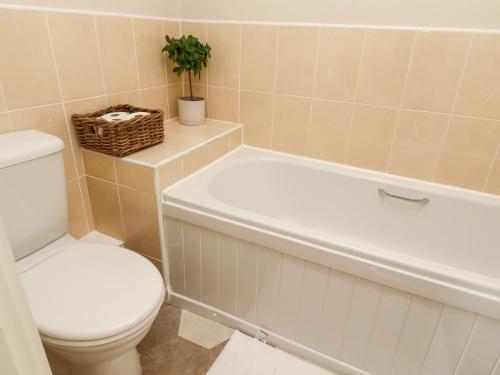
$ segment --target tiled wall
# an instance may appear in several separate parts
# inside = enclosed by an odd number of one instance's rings
[[[159,50],[163,47],[164,33],[179,34],[179,23],[139,18],[98,16],[83,14],[0,9],[0,132],[25,129],[37,129],[49,132],[63,139],[65,143],[64,154],[70,210],[70,232],[78,238],[94,228],[87,190],[96,188],[94,184],[87,186],[82,156],[70,117],[74,113],[85,113],[116,104],[125,103],[163,109],[167,117],[176,117],[175,101],[182,89],[179,79],[167,72],[165,59]]]
[[[123,240],[126,248],[136,251],[147,257],[160,269],[162,269],[162,261],[160,232],[162,228],[158,221],[158,204],[161,197],[161,191],[181,179],[188,176],[235,148],[241,145],[241,128],[190,151],[165,163],[157,165],[141,165],[134,161],[125,160],[83,149],[82,153],[86,174],[86,181],[92,209],[92,216],[95,227],[98,231],[114,238]],[[189,137],[185,136],[181,139],[176,139],[167,132],[168,144],[172,146],[172,142],[183,143]],[[157,156],[154,149],[148,149],[149,153],[152,158]]]
[[[432,375],[483,375],[498,374],[500,370],[500,321],[385,286],[317,264],[196,226],[167,218],[165,224],[167,235],[171,286],[174,293],[196,300],[269,330],[374,375]]]
[[[500,59],[500,34],[448,32],[418,32],[410,30],[279,26],[272,25],[199,23],[181,22],[182,34],[192,33],[208,41],[213,48],[213,56],[195,91],[208,97],[208,109],[210,117],[244,123],[244,143],[253,145],[415,178],[500,194],[500,71],[497,64]]]

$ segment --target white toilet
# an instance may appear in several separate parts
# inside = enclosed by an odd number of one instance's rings
[[[56,357],[59,365],[64,364],[57,372],[74,375],[138,375],[142,372],[136,347],[150,329],[164,299],[165,290],[162,278],[157,269],[145,258],[131,251],[118,247],[85,243],[72,238],[67,232],[67,199],[62,151],[64,146],[59,138],[37,131],[32,130],[9,133],[0,135],[0,215],[5,226],[32,311],[44,344],[50,357]]]

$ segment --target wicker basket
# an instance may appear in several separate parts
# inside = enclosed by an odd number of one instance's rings
[[[141,108],[128,105],[117,105],[97,112],[86,114],[72,114],[72,120],[77,130],[81,146],[87,149],[118,157],[122,157],[162,142],[164,138],[163,113],[161,110],[154,110]],[[140,116],[130,120],[110,122],[97,118],[109,112],[148,112],[152,114],[148,115]]]

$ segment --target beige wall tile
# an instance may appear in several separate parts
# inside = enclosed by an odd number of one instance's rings
[[[96,22],[101,54],[106,92],[113,93],[136,89],[138,87],[137,76],[137,69],[134,45],[132,19],[123,17],[96,16]]]
[[[139,75],[139,87],[144,88],[162,85],[166,84],[165,61],[163,53],[161,51],[164,45],[163,28],[163,22],[159,20],[141,19],[133,19],[134,28],[135,46],[136,50]]]
[[[500,35],[496,34],[475,34],[460,90],[457,99],[455,113],[489,118],[500,119],[500,71],[498,68],[498,62],[500,59]]]
[[[276,85],[276,92],[286,94],[305,96],[312,96],[318,36],[318,29],[314,27],[301,27],[281,26],[279,30]]]
[[[358,92],[358,102],[362,103],[393,106],[398,106],[400,102],[408,69],[409,63],[415,32],[411,31],[397,30],[369,29],[366,33],[364,50],[360,73],[360,78]]]
[[[167,87],[168,95],[168,106],[169,110],[168,115],[169,118],[174,118],[178,116],[178,108],[177,101],[179,97],[183,96],[183,89],[182,84],[173,84],[175,85],[170,85]]]
[[[202,43],[206,43],[207,39],[207,24],[202,22],[181,22],[181,35],[192,35],[198,38]]]
[[[3,89],[0,81],[0,112],[4,112],[8,110],[7,109],[3,92]],[[1,13],[1,9],[0,11]]]
[[[103,79],[99,57],[98,45],[93,16],[89,15],[64,13],[56,13],[48,12],[47,16],[51,38],[62,90],[62,95],[65,100],[69,100],[100,95],[104,93]]]
[[[207,25],[207,38],[208,42],[212,48],[211,59],[209,60],[208,79],[208,84],[210,85],[234,88],[238,88],[239,78],[240,39],[240,25],[232,24],[215,24],[211,23]]]
[[[7,113],[0,113],[0,133],[10,132],[12,130],[9,117]]]
[[[121,218],[120,208],[117,185],[112,183],[111,183],[88,176],[86,178],[88,190],[92,211],[93,220],[97,231],[110,236],[114,238],[124,240]]]
[[[485,182],[496,151],[500,140],[500,123],[492,121],[471,118],[455,117],[451,122],[447,135],[444,147],[435,177],[435,181],[443,183],[477,190],[481,190]]]
[[[364,30],[360,29],[340,28],[321,28],[315,88],[315,97],[346,101],[353,101],[354,99],[359,70],[364,34]]]
[[[389,108],[376,107],[364,105],[356,105],[353,118],[346,162],[348,164],[363,168],[378,170],[385,170],[388,161],[390,149],[396,125],[397,110]]]
[[[154,177],[154,169],[130,162],[118,159],[116,159],[116,175],[118,184],[142,191],[154,193],[155,192]]]
[[[192,86],[193,96],[201,97],[207,99],[208,93],[208,87],[205,85],[201,85],[193,84]],[[184,96],[189,97],[190,95],[190,91],[189,84],[185,84],[184,87]],[[207,102],[207,100],[206,99],[206,104]]]
[[[240,103],[241,107],[240,114],[240,120],[244,127],[243,133],[244,135],[244,143],[258,147],[269,148],[271,147],[273,107],[274,96],[270,94],[244,91],[240,91]]]
[[[220,137],[209,143],[209,160],[212,161],[216,160],[221,157],[228,153],[231,149],[231,139],[230,135],[226,135],[221,137]]]
[[[94,112],[103,109],[107,107],[105,98],[103,97],[84,99],[63,103],[66,112],[70,135],[74,148],[74,152],[76,163],[77,172],[78,176],[82,176],[84,173],[83,161],[77,133],[75,128],[71,119],[72,114],[82,114]]]
[[[353,104],[328,101],[315,99],[312,105],[312,112],[306,152],[306,155],[315,158],[338,162],[344,161],[352,115],[353,108]]]
[[[57,80],[44,13],[31,11],[0,9],[0,50],[3,58],[0,59],[0,77],[5,95],[8,108],[13,109],[44,104],[53,103],[60,100],[60,95]]]
[[[486,185],[484,191],[490,193],[500,195],[500,144],[497,150],[496,157],[491,168]]]
[[[424,112],[402,110],[400,116],[388,166],[387,171],[394,174],[425,180],[432,180],[436,169],[449,120],[448,115],[443,115]]]
[[[472,35],[468,34],[451,32],[418,32],[412,61],[409,73],[406,91],[404,95],[403,106],[409,108],[450,113],[458,87]]]
[[[115,183],[116,182],[115,163],[115,159],[114,157],[91,151],[85,149],[81,149],[85,170],[86,175],[99,178],[107,181]]]
[[[159,109],[163,111],[165,120],[168,116],[168,95],[166,86],[157,87],[140,90],[141,106],[150,109]]]
[[[181,36],[180,30],[180,22],[176,21],[163,21],[163,29],[162,48],[166,44],[165,35],[170,35],[168,36],[177,38]],[[177,74],[173,73],[175,65],[168,57],[168,53],[164,53],[164,57],[166,62],[166,68],[167,84],[179,83],[183,80]]]
[[[78,179],[74,179],[66,184],[68,197],[68,229],[70,234],[76,238],[79,238],[87,234],[89,231],[86,220],[84,204],[82,198],[78,181]]]
[[[210,150],[207,144],[203,146],[199,147],[186,154],[182,157],[183,173],[183,177],[187,177],[205,166],[210,162]]]
[[[167,163],[162,165],[158,169],[160,184],[160,189],[162,190],[170,186],[181,179],[182,179],[183,175],[182,158],[177,158]]]
[[[125,247],[161,260],[161,254],[156,199],[154,195],[134,190],[119,186],[120,199],[123,216],[124,227],[126,235],[125,243]]]
[[[106,97],[107,105],[112,106],[122,104],[127,104],[140,107],[140,92],[141,91],[137,90],[130,91],[124,92],[108,95]]]
[[[272,139],[272,148],[276,150],[302,155],[306,152],[307,133],[309,126],[309,117],[311,109],[311,99],[279,95],[275,99],[275,111],[273,132]]]
[[[218,87],[214,87],[208,86],[208,115],[210,118],[225,121],[229,121],[238,122],[238,105],[239,101],[238,96],[238,90]]]
[[[14,130],[20,130],[37,129],[51,134],[61,138],[64,142],[65,147],[63,152],[65,165],[66,179],[71,180],[77,176],[74,157],[63,109],[62,104],[54,104],[46,106],[33,108],[11,112],[10,114]]]
[[[242,89],[272,92],[273,90],[276,60],[277,34],[277,26],[267,25],[248,25],[242,25],[241,48],[241,79],[240,83]]]
[[[88,190],[86,177],[85,176],[83,177],[79,177],[78,179],[81,191],[86,215],[87,223],[89,230],[89,231],[93,231],[95,229],[95,225],[93,220],[92,211],[89,194]]]
[[[243,132],[241,128],[238,129],[230,133],[230,149],[232,150],[237,148],[242,145],[243,141]]]

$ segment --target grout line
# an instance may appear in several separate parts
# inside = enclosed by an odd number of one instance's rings
[[[316,87],[316,83],[318,71],[318,67],[320,50],[321,32],[321,28],[318,28],[316,37],[317,37],[316,43],[315,60],[313,72],[313,78],[312,91],[310,101],[310,106],[309,110],[307,127],[304,153],[307,154],[308,152],[308,147],[310,139],[310,133],[312,124],[313,106],[314,98]]]
[[[9,111],[8,110],[7,102],[5,94],[2,83],[0,81],[0,95],[5,107],[5,112],[1,112],[4,113],[6,113],[8,121],[9,121],[9,126],[11,131],[14,131],[14,128],[11,116]]]
[[[202,233],[204,229],[200,227],[195,227],[198,229],[199,237],[199,255],[200,275],[200,301],[204,303],[203,288],[203,263],[202,244]]]
[[[118,184],[117,170],[116,167],[116,161],[117,160],[113,159],[113,168],[115,176],[115,178],[116,184],[115,182],[117,192],[119,207],[120,215],[120,219],[122,230],[123,238],[125,243],[127,239],[127,235],[125,230],[124,219],[122,204],[122,201],[119,187],[124,185],[122,185]],[[137,189],[132,189],[135,190]]]
[[[104,95],[106,106],[108,103],[106,93],[107,93],[107,89],[104,74],[104,68],[102,54],[101,49],[102,49],[99,37],[97,23],[95,14],[92,18],[93,20],[95,38],[96,38],[97,47],[99,63],[100,72],[104,93],[103,97]]]
[[[413,65],[417,39],[418,37],[418,32],[415,32],[412,43],[411,51],[410,55],[402,92],[400,99],[399,104],[397,111],[394,129],[388,156],[384,170],[387,174],[393,154],[393,150],[400,123],[400,119],[401,113],[403,109],[403,104],[407,93],[407,89],[409,78]]]
[[[429,180],[433,182],[435,181],[439,166],[443,157],[446,142],[453,117],[463,117],[454,115],[456,109],[456,105],[460,91],[462,86],[466,68],[469,60],[474,40],[474,36],[471,37],[465,59],[463,65],[459,81],[452,104],[449,115],[448,121],[443,139],[439,149],[439,156],[436,163],[433,173],[432,178]]]
[[[441,27],[412,25],[408,26],[396,25],[356,24],[330,23],[294,22],[272,21],[242,20],[237,20],[197,19],[178,17],[144,15],[131,13],[125,13],[106,11],[102,11],[79,9],[71,9],[65,8],[10,4],[0,4],[0,9],[29,10],[47,12],[98,15],[103,16],[146,19],[169,21],[175,21],[191,23],[204,23],[211,24],[215,23],[222,24],[240,24],[263,25],[293,26],[312,27],[370,29],[397,30],[408,30],[462,33],[477,33],[500,34],[500,29],[482,28]]]
[[[357,75],[354,95],[350,123],[347,132],[346,141],[346,145],[344,153],[344,157],[342,163],[347,165],[347,161],[350,147],[350,143],[352,136],[352,129],[354,121],[354,117],[356,109],[356,105],[358,97],[359,87],[360,87],[361,73],[363,65],[367,35],[367,30],[363,30],[363,36],[359,63]]]
[[[280,27],[276,27],[276,37],[275,52],[273,82],[272,96],[273,102],[272,106],[271,125],[271,130],[270,149],[272,150],[274,149],[273,144],[275,128],[276,112],[277,93],[276,92],[278,71],[279,53]]]
[[[78,178],[78,165],[76,155],[76,150],[75,146],[79,147],[79,145],[74,145],[71,136],[72,132],[70,128],[66,107],[63,103],[63,94],[60,76],[59,71],[56,60],[52,37],[48,19],[47,13],[44,13],[44,18],[47,31],[49,39],[49,43],[51,51],[52,61],[55,71],[58,88],[59,90],[60,102],[63,112],[64,120],[66,125],[66,129],[68,137],[68,141],[73,160],[73,165],[75,172]],[[82,202],[83,202],[83,196],[84,195],[80,194]]]
[[[82,187],[81,186],[80,179],[84,179],[87,177],[84,175],[75,179],[80,193],[82,206],[83,208],[84,216],[86,224],[87,229],[87,233],[90,233],[90,228],[89,213],[87,213],[86,205],[85,204],[85,200]],[[90,212],[91,216],[92,212]]]
[[[257,248],[257,258],[256,262],[257,266],[256,276],[255,293],[255,321],[258,321],[259,311],[259,287],[260,279],[262,278],[261,273],[261,265],[262,247],[260,246],[256,246]]]
[[[170,106],[168,87],[169,83],[168,76],[169,75],[168,70],[168,60],[167,53],[163,52],[161,52],[163,57],[164,67],[164,72],[165,76],[164,79],[165,85],[166,101],[166,105],[167,113],[164,114],[165,118],[169,118],[171,113]],[[163,45],[164,41],[164,37],[166,34],[165,26],[165,22],[162,22],[162,36],[161,40]]]
[[[241,82],[242,62],[242,26],[240,23],[239,28],[239,58],[238,67],[239,65],[238,74],[238,89],[237,87],[238,93],[237,91],[238,97],[238,116],[237,118],[239,123],[241,123]]]
[[[481,189],[484,193],[492,176],[496,161],[500,156],[500,141],[497,147],[497,148],[497,149],[494,155],[485,180]]]
[[[136,75],[136,80],[137,86],[136,90],[139,90],[139,99],[142,106],[142,96],[140,91],[141,87],[141,80],[140,75],[138,58],[136,42],[135,25],[135,19],[131,18],[132,35],[134,54],[135,59]]]

